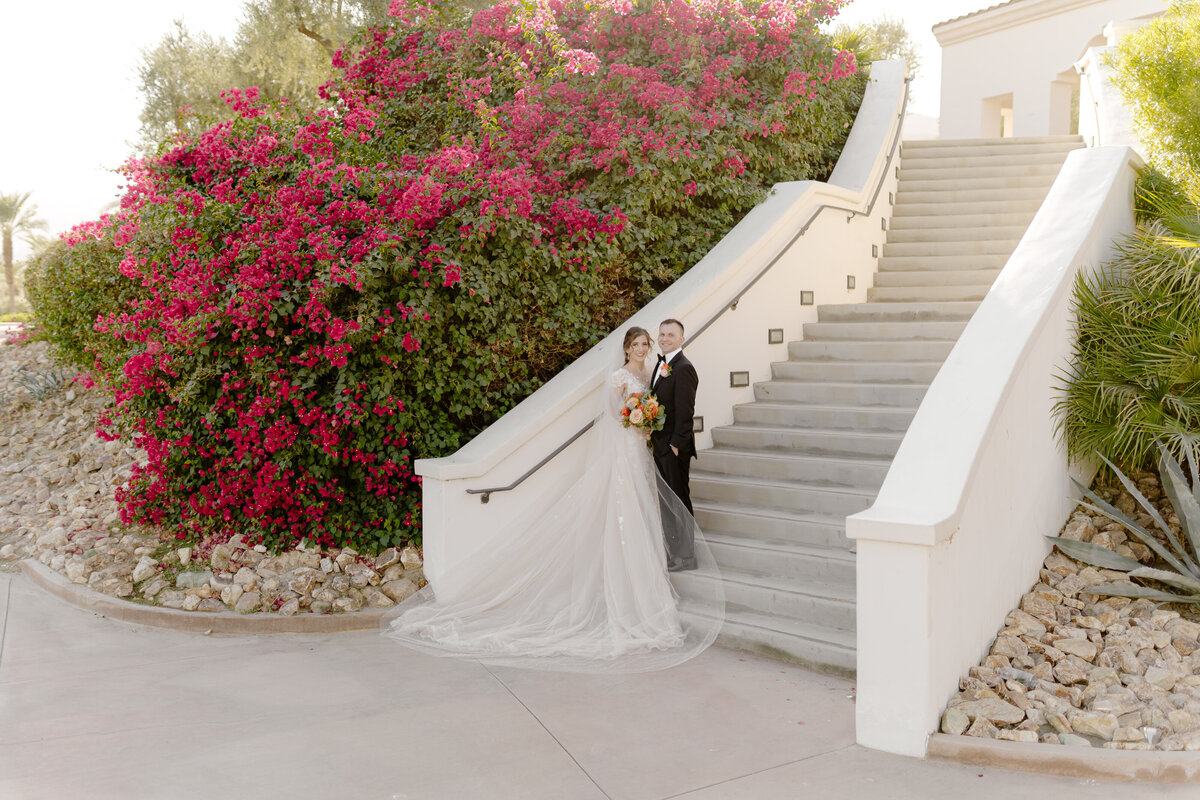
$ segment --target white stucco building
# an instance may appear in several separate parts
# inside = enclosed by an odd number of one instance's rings
[[[1079,132],[1090,145],[1131,144],[1126,119],[1099,119],[1093,96],[1113,89],[1106,87],[1099,55],[1125,32],[1166,11],[1167,0],[1013,0],[935,25],[932,30],[942,49],[940,138],[1059,135]]]

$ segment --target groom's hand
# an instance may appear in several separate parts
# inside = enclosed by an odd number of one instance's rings
[[[679,455],[679,451],[677,447],[673,445],[670,445],[671,449],[674,455],[677,456]]]

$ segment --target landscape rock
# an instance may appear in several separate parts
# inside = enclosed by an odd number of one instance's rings
[[[977,718],[967,730],[964,735],[982,738],[995,738],[998,733],[998,728],[991,722],[982,716]]]
[[[394,547],[390,547],[381,552],[376,558],[374,565],[375,571],[382,571],[391,566],[400,563],[400,552]]]
[[[391,607],[396,603],[381,590],[374,587],[368,587],[363,590],[364,602],[368,607],[378,609]]]
[[[1025,719],[1025,713],[1019,708],[999,698],[999,697],[976,700],[961,704],[956,708],[974,721],[981,718],[993,722],[1015,724]]]
[[[1200,749],[1200,620],[1191,606],[1160,606],[1148,599],[1096,596],[1087,590],[1102,582],[1129,582],[1126,573],[1080,564],[1055,548],[1044,560],[1037,584],[1022,596],[1018,607],[1008,614],[984,658],[959,681],[959,692],[949,701],[941,719],[941,731],[1004,740],[1128,750]],[[1146,563],[1153,554],[1138,542],[1128,539],[1120,525],[1078,510],[1059,535],[1104,546]],[[1146,725],[1162,730],[1163,738],[1145,738]],[[1176,527],[1168,505],[1159,508]],[[1114,500],[1122,493],[1105,489]]]
[[[1119,726],[1116,716],[1110,713],[1087,711],[1075,711],[1068,715],[1072,729],[1076,734],[1093,736],[1106,740],[1110,740]]]
[[[158,565],[155,560],[147,556],[142,556],[130,575],[134,583],[140,583],[158,574]]]
[[[949,707],[943,714],[940,728],[943,733],[954,735],[959,735],[964,733],[970,725],[971,721],[967,714],[957,707]]]
[[[1082,660],[1090,662],[1094,660],[1098,652],[1098,646],[1086,639],[1074,638],[1063,638],[1055,641],[1055,647],[1067,654],[1076,656]]]
[[[1096,529],[1088,515],[1080,513],[1072,517],[1060,534],[1063,538],[1072,539],[1077,541],[1090,542],[1096,534]]]
[[[208,585],[213,578],[213,573],[209,571],[201,571],[199,572],[182,572],[177,575],[175,579],[175,584],[178,588],[185,589],[197,588],[204,585]]]
[[[234,610],[242,614],[246,614],[258,611],[261,605],[261,597],[259,593],[251,591],[252,592],[245,592],[235,603]]]
[[[416,547],[408,546],[401,551],[401,563],[406,569],[410,569],[422,566],[423,560],[421,553]]]
[[[395,603],[399,603],[416,593],[417,589],[417,585],[407,578],[400,578],[400,579],[388,582],[380,586],[380,591]]]

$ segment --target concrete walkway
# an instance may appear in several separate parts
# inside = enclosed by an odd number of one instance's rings
[[[187,798],[340,798],[514,800],[791,800],[795,798],[1108,798],[1125,791],[1132,797],[1196,797],[1196,787],[1131,786],[1028,775],[884,755],[857,747],[853,740],[853,683],[752,656],[718,648],[673,671],[630,676],[595,676],[500,669],[415,654],[370,632],[321,635],[207,636],[129,625],[76,609],[39,590],[23,575],[0,574],[0,794],[3,800]]]

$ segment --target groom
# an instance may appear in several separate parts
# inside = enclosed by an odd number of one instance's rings
[[[655,463],[664,480],[691,514],[693,510],[690,498],[689,482],[690,460],[696,456],[693,428],[693,417],[698,377],[693,365],[681,351],[685,336],[682,323],[674,319],[667,319],[660,324],[658,342],[662,352],[652,373],[650,388],[667,412],[664,430],[651,433],[651,441]],[[678,526],[664,523],[669,572],[696,569],[692,520],[688,518],[685,530],[677,530]]]

